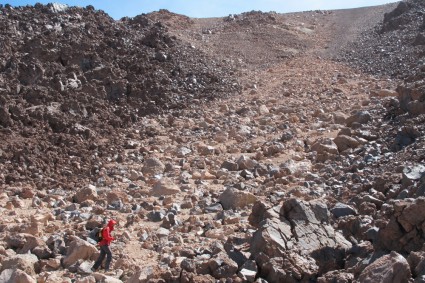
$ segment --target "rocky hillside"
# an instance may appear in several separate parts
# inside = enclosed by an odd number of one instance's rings
[[[345,54],[339,58],[367,72],[381,76],[385,75],[387,76],[404,78],[414,73],[416,68],[423,66],[425,62],[423,58],[425,55],[424,47],[425,43],[425,2],[419,0],[415,1],[403,1],[392,11],[385,14],[384,19],[380,24],[365,32],[345,50]]]
[[[46,182],[49,178],[70,180],[65,175],[89,176],[95,165],[84,157],[101,145],[96,144],[102,137],[110,138],[121,128],[130,126],[149,114],[170,113],[177,116],[182,108],[198,106],[208,100],[234,95],[240,88],[232,69],[206,56],[200,51],[168,34],[166,29],[161,23],[152,21],[144,15],[116,22],[102,11],[96,11],[93,7],[81,8],[68,8],[56,5],[15,8],[9,7],[2,8],[0,16],[1,33],[0,78],[1,105],[0,110],[0,124],[3,128],[0,159],[6,167],[2,170],[4,182],[9,184],[19,180],[26,182],[30,180]],[[115,146],[121,147],[124,142],[117,141],[111,143],[112,155],[116,153]],[[28,168],[24,172],[16,173],[16,164]],[[141,128],[140,136],[148,135],[150,130]],[[99,155],[109,155],[108,149]],[[31,142],[30,147],[25,143],[28,138]],[[14,160],[13,164],[7,164],[6,160]],[[38,176],[41,170],[45,178]],[[68,156],[74,156],[72,162]]]
[[[249,12],[223,18],[193,19],[164,10],[117,21],[93,7],[79,8],[55,4],[20,7],[0,6],[0,134],[2,142],[0,146],[0,282],[421,282],[425,280],[424,222],[425,218],[425,99],[422,43],[424,7],[422,1],[408,0],[398,4],[339,11],[316,11],[288,14]],[[99,252],[88,233],[111,218],[119,221],[114,233],[112,273],[90,271]]]

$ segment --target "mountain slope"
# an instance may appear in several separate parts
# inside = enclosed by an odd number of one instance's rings
[[[288,14],[249,12],[223,18],[193,19],[164,10],[117,21],[92,7],[78,8],[53,4],[30,7],[0,7],[1,49],[0,57],[0,146],[0,278],[5,281],[74,282],[374,282],[382,280],[406,282],[423,280],[424,253],[425,129],[424,69],[419,65],[409,70],[368,52],[382,45],[395,47],[390,39],[418,33],[417,17],[421,12],[421,2],[412,0],[397,4],[337,11],[316,11]],[[110,218],[116,219],[119,224],[114,232],[112,274],[89,270],[99,252],[87,237],[90,230]],[[403,58],[412,47],[405,42],[402,50],[393,53]],[[391,67],[393,77],[373,69]],[[378,37],[376,32],[392,35]]]

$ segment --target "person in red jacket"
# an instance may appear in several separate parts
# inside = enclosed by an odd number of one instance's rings
[[[116,239],[111,236],[111,233],[114,229],[115,224],[117,223],[115,220],[111,219],[108,223],[106,227],[103,228],[102,233],[102,239],[99,243],[100,249],[100,254],[98,258],[94,264],[92,268],[93,271],[96,271],[101,265],[106,255],[105,268],[105,272],[109,271],[110,264],[112,260],[112,253],[110,249],[110,245],[113,240]]]

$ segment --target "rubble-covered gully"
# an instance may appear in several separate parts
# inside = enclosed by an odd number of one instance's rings
[[[425,6],[423,1],[409,0],[382,6],[336,11],[316,11],[288,14],[249,12],[224,18],[194,19],[164,10],[131,18],[116,20],[92,6],[81,8],[54,4],[19,7],[0,5],[0,212],[0,282],[365,282],[425,282],[425,276],[425,122]],[[119,222],[114,232],[112,273],[92,272],[91,268],[100,251],[87,233],[111,217]]]

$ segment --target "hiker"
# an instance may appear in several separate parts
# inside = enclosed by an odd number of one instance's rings
[[[112,219],[108,222],[107,226],[102,229],[102,239],[99,243],[100,249],[100,254],[98,258],[92,268],[92,271],[96,271],[101,265],[106,255],[105,269],[105,273],[109,271],[110,264],[112,260],[112,253],[110,249],[110,245],[112,241],[112,240],[116,239],[111,236],[111,233],[114,229],[115,224],[118,223],[114,220]]]

